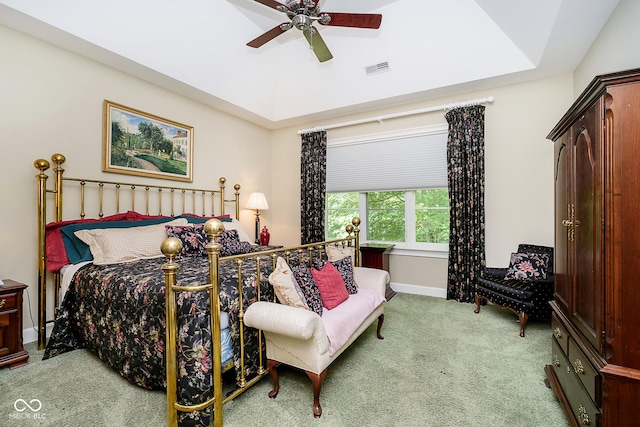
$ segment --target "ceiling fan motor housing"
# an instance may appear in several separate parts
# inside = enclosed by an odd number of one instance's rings
[[[292,22],[297,29],[302,30],[311,26],[312,22],[312,20],[307,16],[302,14],[298,14],[292,18]]]

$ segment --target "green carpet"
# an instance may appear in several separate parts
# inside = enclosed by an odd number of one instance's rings
[[[311,383],[304,373],[293,369],[280,368],[280,392],[276,399],[267,398],[272,383],[268,377],[224,407],[224,424],[230,426],[437,426],[516,426],[563,427],[568,425],[558,402],[550,389],[545,386],[543,366],[549,362],[551,349],[551,330],[548,322],[529,322],[525,338],[519,338],[515,314],[488,304],[478,315],[473,313],[474,306],[436,298],[398,293],[385,307],[384,340],[377,340],[374,324],[344,353],[330,366],[321,394],[323,414],[320,419],[313,419]],[[0,369],[0,426],[149,426],[156,427],[166,425],[166,400],[163,392],[145,390],[129,383],[85,350],[76,350],[42,362],[42,353],[31,343],[26,346],[30,354],[29,365],[14,370]],[[42,406],[37,413],[24,408],[18,398],[28,402],[37,398]]]

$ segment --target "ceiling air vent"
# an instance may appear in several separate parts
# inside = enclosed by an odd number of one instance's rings
[[[389,65],[387,61],[385,61],[377,64],[365,67],[366,75],[372,75],[387,71],[389,71]]]

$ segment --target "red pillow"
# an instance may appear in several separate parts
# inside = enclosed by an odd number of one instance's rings
[[[312,267],[311,271],[312,275],[318,287],[322,300],[323,306],[330,310],[336,307],[344,301],[348,299],[349,295],[342,277],[338,270],[330,263],[326,263],[320,271]]]

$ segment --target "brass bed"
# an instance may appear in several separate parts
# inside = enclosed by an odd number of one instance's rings
[[[220,427],[223,421],[223,405],[236,397],[265,375],[262,333],[244,327],[243,318],[246,305],[262,299],[273,300],[274,296],[268,284],[269,271],[275,267],[277,257],[282,256],[288,261],[306,262],[315,257],[322,257],[327,244],[359,247],[359,220],[354,218],[353,225],[346,226],[348,234],[345,238],[288,248],[256,247],[249,253],[221,257],[222,244],[215,239],[225,230],[221,219],[209,219],[203,227],[211,241],[206,246],[206,272],[197,283],[187,280],[181,284],[181,267],[185,268],[184,258],[178,257],[183,244],[176,238],[167,238],[160,247],[166,258],[161,264],[157,261],[158,270],[164,279],[165,346],[167,405],[168,425],[200,425],[211,422]],[[51,158],[54,182],[53,189],[47,188],[49,162],[40,158],[33,163],[40,173],[36,176],[38,192],[38,348],[43,349],[46,345],[46,326],[55,320],[50,318],[48,307],[59,307],[61,303],[59,295],[61,274],[48,272],[47,245],[48,216],[52,217],[52,223],[61,223],[63,219],[63,193],[65,205],[80,206],[75,218],[86,218],[88,208],[96,209],[95,218],[104,218],[105,211],[118,213],[126,209],[135,212],[138,205],[142,214],[173,217],[201,211],[203,216],[225,217],[225,205],[233,205],[235,219],[239,217],[240,186],[235,184],[233,198],[225,198],[225,178],[220,178],[219,189],[211,190],[127,183],[65,177],[63,166],[66,157],[55,153]],[[183,351],[184,343],[180,342],[181,325],[179,320],[184,316],[176,302],[183,301],[183,295],[203,295],[209,331],[209,343],[204,343],[213,351],[209,372],[211,389],[198,395],[198,399],[183,399],[179,389],[184,375]],[[235,389],[223,395],[222,379],[223,371],[228,368],[221,364],[220,295],[225,296],[226,306],[233,305],[238,329],[236,334],[238,343],[234,344],[236,376]],[[231,275],[237,289],[229,290],[229,271],[235,272]],[[355,250],[355,265],[359,265],[359,251]],[[245,364],[245,360],[255,365],[253,372]],[[53,196],[53,207],[47,204],[49,195]],[[245,354],[254,351],[255,360]],[[230,303],[228,294],[233,294],[235,299]],[[53,299],[46,296],[53,291]],[[202,416],[193,418],[194,413]]]

